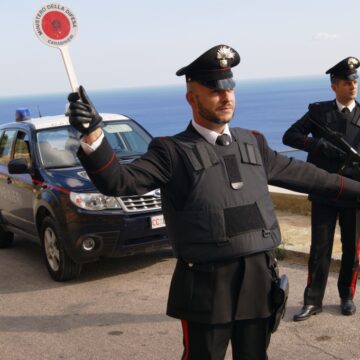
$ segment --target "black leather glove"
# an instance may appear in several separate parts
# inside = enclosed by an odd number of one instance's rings
[[[69,102],[69,121],[71,125],[75,128],[82,134],[88,134],[95,130],[103,125],[102,118],[97,111],[95,107],[92,103],[85,90],[83,86],[79,86],[79,92],[74,92],[69,94],[68,98]]]
[[[341,160],[345,160],[346,156],[346,154],[343,150],[336,146],[332,144],[324,138],[320,138],[317,143],[316,146],[315,151],[321,152],[324,155],[329,158],[334,159]]]

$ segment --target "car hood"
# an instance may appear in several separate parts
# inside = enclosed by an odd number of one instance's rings
[[[48,185],[57,187],[66,191],[83,192],[99,192],[89,178],[86,172],[82,166],[78,166],[76,167],[63,168],[49,169],[43,169],[42,173],[44,180]],[[134,161],[134,156],[130,159],[118,159],[122,164],[126,164],[130,163]]]
[[[83,192],[98,192],[98,191],[93,184],[89,178],[85,170],[81,167],[74,167],[70,168],[44,169],[43,174],[44,182],[51,186],[54,186],[68,191]]]

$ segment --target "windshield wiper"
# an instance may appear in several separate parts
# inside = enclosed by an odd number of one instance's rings
[[[70,164],[68,165],[56,165],[48,166],[44,166],[45,169],[60,169],[76,167],[82,166],[79,164]]]

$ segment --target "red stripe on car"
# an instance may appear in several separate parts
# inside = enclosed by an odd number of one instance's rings
[[[38,179],[32,179],[33,183],[40,185],[49,187],[57,190],[62,192],[66,194],[69,194],[70,192],[70,190],[54,185],[51,185],[45,182],[37,180]]]

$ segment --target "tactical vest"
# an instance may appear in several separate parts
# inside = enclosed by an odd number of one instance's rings
[[[162,202],[167,227],[174,251],[176,256],[188,262],[197,263],[230,259],[239,257],[272,249],[279,245],[281,241],[280,231],[271,199],[268,191],[266,175],[256,138],[250,131],[234,128],[232,130],[233,142],[228,146],[215,146],[208,143],[202,138],[193,136],[187,132],[182,133],[172,138],[184,159],[191,186],[183,208],[177,210],[165,195]]]

